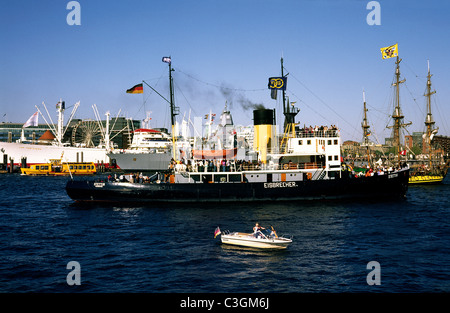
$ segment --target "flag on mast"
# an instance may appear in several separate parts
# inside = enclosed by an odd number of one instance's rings
[[[169,63],[170,65],[171,61],[171,57],[163,57],[162,60],[162,62],[167,63]]]
[[[23,126],[23,128],[31,126],[38,126],[38,111],[34,113],[26,122]]]
[[[143,84],[141,83],[142,84],[138,84],[127,90],[126,93],[138,94],[142,94],[143,92]]]
[[[268,88],[274,90],[272,89],[279,90],[286,90],[287,78],[288,77],[270,77],[269,79]]]
[[[397,57],[398,55],[398,42],[397,44],[382,48],[380,48],[382,54],[382,58],[385,59],[391,58],[393,57]]]
[[[214,238],[215,238],[219,235],[221,234],[220,228],[218,227],[217,227],[214,233]]]

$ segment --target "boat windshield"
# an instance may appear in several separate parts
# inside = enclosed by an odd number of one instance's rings
[[[264,230],[259,230],[255,235],[255,237],[261,236],[263,238],[270,238],[268,239],[276,238],[276,234],[271,230],[267,229],[262,229]]]

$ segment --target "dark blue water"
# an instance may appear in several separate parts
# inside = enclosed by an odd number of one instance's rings
[[[153,208],[147,207],[105,206],[85,207],[73,204],[66,194],[64,188],[67,179],[55,177],[28,177],[17,175],[0,175],[0,292],[281,292],[450,292],[450,184],[448,176],[444,184],[436,186],[410,186],[406,201],[380,202],[336,203],[295,203],[287,204],[184,207],[180,205]],[[278,232],[293,235],[294,243],[285,251],[261,251],[228,247],[220,244],[213,236],[216,226],[234,231],[251,231],[255,222],[268,226],[273,225]],[[66,267],[69,261],[77,261],[80,265],[81,285],[68,286],[66,278],[70,271]],[[379,261],[381,284],[369,286],[366,279],[370,271],[366,267],[370,261]]]

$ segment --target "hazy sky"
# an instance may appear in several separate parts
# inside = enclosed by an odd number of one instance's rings
[[[391,132],[385,129],[393,110],[391,84],[394,77],[395,59],[382,60],[379,48],[399,43],[402,77],[407,81],[402,86],[401,99],[405,120],[414,122],[408,132],[423,131],[425,114],[425,92],[428,59],[433,73],[433,86],[437,92],[433,101],[433,114],[442,135],[450,135],[449,117],[450,81],[450,0],[415,1],[408,0],[380,0],[380,25],[369,25],[366,19],[371,10],[367,9],[368,0],[221,0],[117,1],[79,0],[81,25],[69,25],[66,17],[75,11],[66,8],[68,0],[14,1],[0,0],[0,121],[24,123],[44,100],[55,120],[55,105],[61,97],[68,108],[78,101],[82,102],[75,117],[95,119],[91,105],[96,103],[102,116],[108,110],[115,116],[121,108],[121,115],[141,120],[152,110],[152,127],[168,127],[170,123],[168,104],[145,85],[143,94],[126,94],[125,90],[144,80],[168,99],[168,66],[160,60],[164,56],[171,56],[174,73],[176,105],[180,107],[180,115],[203,116],[211,111],[219,115],[227,100],[236,124],[248,125],[252,124],[252,110],[242,106],[254,103],[277,109],[277,124],[282,125],[281,102],[271,99],[267,85],[269,77],[280,75],[280,58],[282,54],[288,75],[287,94],[301,110],[296,119],[301,125],[338,125],[344,140],[362,140],[361,124],[363,111],[362,93],[365,89],[373,138],[382,142]]]

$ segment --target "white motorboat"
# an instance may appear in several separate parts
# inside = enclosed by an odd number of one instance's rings
[[[255,248],[268,249],[286,249],[291,242],[292,244],[292,239],[281,236],[277,236],[275,232],[266,230],[264,231],[259,231],[255,233],[251,233],[233,232],[225,231],[222,233],[216,231],[216,235],[221,234],[221,242],[225,244],[235,245]]]

